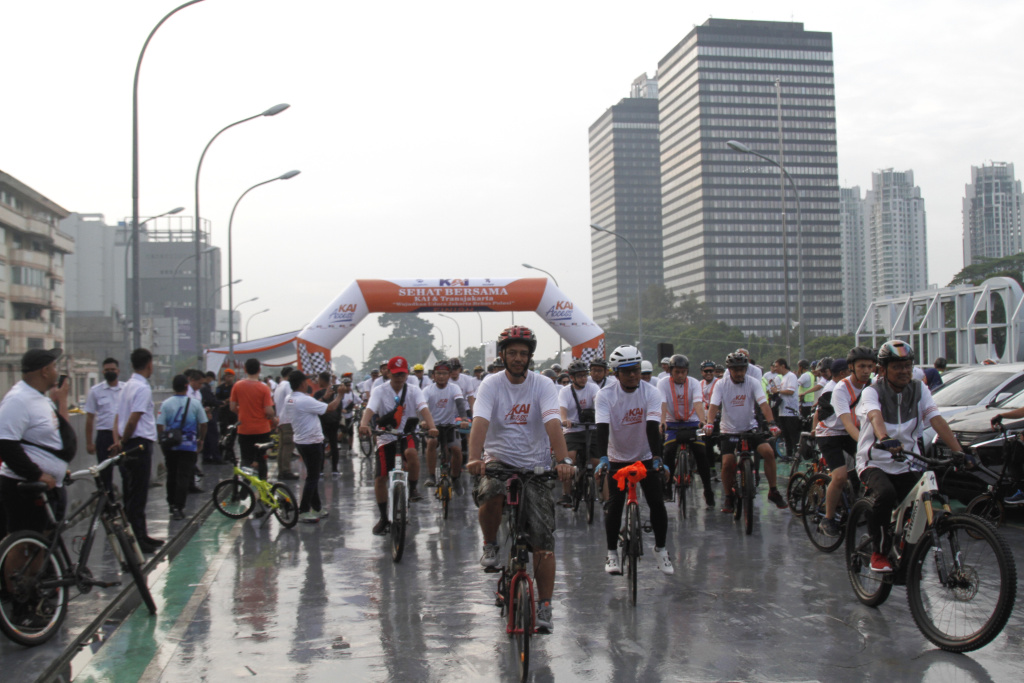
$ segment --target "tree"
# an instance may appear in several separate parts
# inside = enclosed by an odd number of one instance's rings
[[[1019,253],[999,258],[981,258],[979,262],[963,268],[950,282],[950,286],[964,284],[979,285],[985,280],[995,277],[1008,277],[1020,283],[1024,282],[1024,253]]]
[[[389,313],[381,315],[379,323],[383,327],[392,329],[389,337],[376,343],[371,350],[362,372],[367,374],[381,363],[395,356],[402,356],[412,365],[423,362],[433,352],[438,359],[444,354],[433,347],[431,334],[432,326],[416,314],[399,314]]]
[[[853,334],[837,336],[823,336],[814,338],[808,341],[805,346],[805,350],[808,360],[813,360],[820,359],[827,356],[835,358],[843,358],[845,359],[851,348],[855,347],[855,338]]]

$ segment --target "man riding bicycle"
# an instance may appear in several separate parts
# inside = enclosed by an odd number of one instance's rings
[[[681,437],[686,434],[692,435],[689,441],[703,486],[706,504],[709,509],[714,507],[715,502],[709,465],[705,445],[696,442],[696,433],[706,419],[701,385],[696,379],[688,376],[689,362],[685,355],[675,354],[669,358],[669,375],[658,382],[658,388],[662,401],[662,417],[661,428],[665,438],[662,454],[671,474],[677,471],[677,458]]]
[[[488,377],[482,382],[477,396],[469,444],[470,454],[466,470],[481,477],[473,494],[480,510],[478,516],[484,540],[484,549],[480,562],[483,567],[499,567],[497,537],[505,501],[505,483],[500,479],[486,476],[486,463],[498,462],[510,467],[532,471],[536,468],[550,469],[552,464],[550,450],[554,449],[559,479],[571,482],[573,469],[560,428],[557,385],[541,375],[529,371],[529,364],[538,344],[531,329],[521,326],[511,326],[500,333],[497,348],[506,370]],[[554,501],[550,488],[541,480],[531,479],[526,482],[526,494],[521,511],[525,531],[533,551],[533,565],[539,600],[536,617],[538,631],[550,632],[552,628],[552,598],[555,572],[554,545]]]
[[[438,428],[439,433],[437,438],[428,438],[426,447],[427,475],[426,486],[431,487],[436,486],[435,473],[439,445],[450,453],[451,478],[456,491],[462,492],[460,479],[462,463],[461,440],[452,425],[467,418],[467,404],[463,394],[458,385],[450,381],[451,366],[447,360],[439,360],[433,367],[434,382],[426,387],[423,392],[429,410],[437,425],[449,425],[445,428]]]
[[[587,459],[595,468],[599,462],[596,453],[596,438],[591,435],[590,448],[587,452],[586,444],[587,428],[581,424],[593,424],[595,420],[595,400],[600,388],[594,383],[589,381],[588,367],[585,361],[578,359],[572,361],[567,368],[571,382],[559,391],[559,408],[563,431],[569,456],[579,468],[586,469]],[[572,501],[570,495],[571,483],[567,482],[563,484],[563,496],[560,504],[570,505]]]
[[[721,512],[731,514],[734,510],[734,497],[732,492],[737,468],[735,452],[739,442],[737,434],[758,429],[754,410],[759,407],[772,435],[777,437],[781,431],[775,423],[761,381],[747,374],[749,363],[748,356],[741,352],[733,352],[726,357],[727,377],[717,383],[712,393],[711,405],[704,431],[711,435],[719,410],[722,414],[719,445],[722,455],[722,482],[726,497]],[[768,500],[781,509],[789,507],[777,488],[776,467],[774,449],[763,438],[747,438],[748,442],[764,461],[766,478],[769,484]]]

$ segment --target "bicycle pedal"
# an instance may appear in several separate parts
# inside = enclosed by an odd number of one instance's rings
[[[497,567],[484,567],[483,570],[486,573],[498,573],[502,570],[501,569]]]

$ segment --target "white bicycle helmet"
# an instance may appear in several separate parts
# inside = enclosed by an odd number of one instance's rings
[[[651,362],[647,360],[643,360],[641,363],[641,373],[653,373],[653,366]]]
[[[612,370],[615,371],[621,368],[639,365],[643,360],[640,350],[634,346],[630,345],[621,345],[612,352],[609,357],[609,364]]]

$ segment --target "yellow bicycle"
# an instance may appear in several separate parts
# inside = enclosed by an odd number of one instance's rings
[[[263,506],[271,511],[284,528],[295,527],[299,517],[297,500],[292,491],[283,483],[271,483],[260,478],[254,469],[247,467],[240,467],[236,465],[233,469],[233,477],[219,482],[213,490],[213,498],[216,508],[227,517],[234,519],[241,519],[251,514],[256,504],[257,497]],[[272,444],[260,444],[261,451]]]

